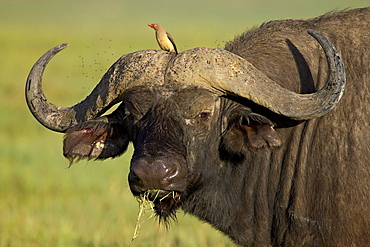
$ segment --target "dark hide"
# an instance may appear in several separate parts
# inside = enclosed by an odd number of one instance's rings
[[[284,87],[297,92],[309,93],[321,88],[327,78],[327,66],[324,54],[316,41],[306,35],[306,30],[312,29],[322,33],[334,44],[343,58],[347,75],[347,85],[343,96],[337,107],[321,118],[300,122],[293,122],[254,104],[247,100],[230,97],[219,97],[206,90],[198,88],[180,88],[171,90],[164,88],[137,88],[128,93],[120,107],[111,115],[83,123],[70,129],[65,139],[64,153],[68,158],[83,157],[105,158],[114,157],[124,152],[129,141],[133,142],[135,149],[129,177],[131,190],[137,196],[149,190],[159,190],[163,198],[168,191],[175,191],[177,195],[164,201],[155,201],[157,214],[165,220],[179,208],[211,224],[234,240],[236,244],[246,246],[368,246],[370,242],[370,119],[368,110],[370,103],[369,87],[370,73],[370,10],[366,8],[332,13],[308,21],[294,20],[273,21],[248,31],[227,44],[226,49],[244,58]]]

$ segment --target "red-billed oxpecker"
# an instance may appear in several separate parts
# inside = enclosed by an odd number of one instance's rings
[[[148,24],[149,27],[153,28],[156,32],[156,39],[159,45],[162,50],[167,51],[171,53],[178,53],[175,42],[170,33],[167,32],[161,25],[157,23],[152,23],[154,24]]]

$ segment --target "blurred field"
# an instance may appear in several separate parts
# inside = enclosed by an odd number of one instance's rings
[[[47,97],[57,105],[69,106],[83,99],[93,88],[103,74],[122,54],[143,49],[158,49],[154,37],[154,31],[147,27],[148,23],[159,22],[173,34],[180,51],[199,46],[221,47],[236,34],[267,20],[291,18],[310,18],[334,9],[361,7],[369,5],[368,0],[330,0],[326,1],[274,0],[259,0],[171,1],[167,0],[147,1],[94,1],[70,0],[65,1],[17,0],[0,1],[0,7],[0,148],[0,246],[97,246],[102,247],[129,246],[134,229],[139,205],[129,191],[127,180],[131,150],[119,158],[102,162],[81,162],[66,170],[68,162],[62,155],[62,135],[48,130],[39,125],[29,112],[24,99],[24,86],[27,75],[34,62],[47,50],[61,43],[68,42],[70,46],[54,58],[46,70],[44,87]],[[209,226],[188,215],[183,216],[180,212],[178,224],[173,224],[169,231],[159,227],[153,218],[143,223],[139,235],[131,246],[233,246],[232,242]]]

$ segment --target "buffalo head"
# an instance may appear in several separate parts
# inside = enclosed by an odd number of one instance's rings
[[[52,57],[68,45],[62,44],[45,53],[35,64],[28,77],[26,87],[26,97],[29,108],[36,119],[43,125],[52,130],[66,133],[64,141],[64,154],[71,162],[81,158],[103,159],[120,155],[125,151],[129,142],[133,143],[135,150],[132,158],[129,179],[130,187],[134,195],[139,196],[148,191],[149,200],[154,201],[156,213],[164,219],[174,214],[175,210],[188,200],[207,177],[216,181],[222,174],[205,173],[203,163],[211,163],[219,167],[223,166],[222,160],[231,159],[235,163],[243,159],[245,150],[267,146],[276,147],[281,146],[281,141],[274,129],[274,124],[267,118],[254,112],[239,101],[247,100],[266,109],[274,114],[293,120],[306,120],[322,116],[331,110],[338,102],[344,90],[345,76],[343,64],[335,48],[327,39],[317,32],[308,31],[320,43],[327,57],[328,69],[328,78],[324,87],[312,94],[299,94],[288,90],[277,84],[246,60],[228,51],[221,49],[197,48],[185,51],[177,55],[150,50],[140,51],[124,55],[109,69],[100,82],[86,99],[71,107],[65,108],[55,106],[47,100],[42,91],[42,77],[44,69]],[[110,115],[102,116],[110,107],[120,102],[120,106]]]

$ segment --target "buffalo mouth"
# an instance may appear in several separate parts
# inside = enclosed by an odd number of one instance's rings
[[[165,223],[166,226],[168,226],[169,220],[172,219],[176,221],[176,213],[182,203],[181,193],[177,191],[157,190],[148,190],[141,193],[137,196],[139,201],[149,201],[152,203],[152,207],[156,215],[159,219],[159,221]]]

